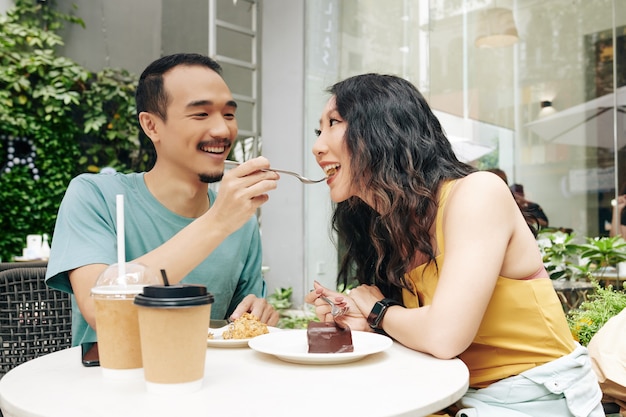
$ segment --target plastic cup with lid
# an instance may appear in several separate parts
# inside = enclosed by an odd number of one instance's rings
[[[117,263],[109,266],[101,273],[91,291],[95,306],[96,329],[100,363],[103,374],[106,378],[118,379],[139,378],[143,376],[143,364],[141,352],[137,309],[133,302],[136,295],[141,293],[144,287],[161,282],[160,277],[155,271],[142,264],[129,262],[125,263],[122,274]]]

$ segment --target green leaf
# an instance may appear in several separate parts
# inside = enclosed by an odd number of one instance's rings
[[[0,258],[8,259],[21,253],[26,234],[38,232],[52,234],[59,204],[69,181],[78,174],[88,171],[87,166],[101,164],[113,164],[122,172],[145,170],[147,161],[146,152],[137,139],[139,131],[135,117],[134,94],[137,77],[125,70],[108,68],[98,73],[93,73],[67,58],[56,54],[56,47],[64,43],[59,33],[65,23],[85,25],[79,18],[57,12],[54,7],[44,7],[30,0],[16,0],[13,7],[0,16],[0,133],[17,137],[28,137],[37,149],[34,163],[39,171],[40,180],[36,180],[28,167],[21,165],[0,173],[0,204],[4,213],[0,218],[3,236],[0,242]],[[0,166],[4,165],[1,159],[6,153],[6,142],[0,140]],[[111,129],[107,129],[108,121],[113,121]]]

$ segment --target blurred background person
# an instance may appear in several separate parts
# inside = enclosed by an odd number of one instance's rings
[[[523,185],[519,184],[513,184],[510,188],[519,205],[533,217],[536,223],[540,228],[544,227],[548,227],[549,222],[547,217],[540,205],[534,202],[527,200],[525,196],[524,189]]]
[[[490,172],[491,172],[499,176],[507,185],[508,187],[508,178],[506,172],[499,168],[492,168],[485,171]]]
[[[610,237],[619,236],[623,237],[626,236],[626,218],[624,210],[624,207],[626,207],[626,184],[624,184],[621,189],[619,195],[615,201],[614,199],[611,203],[612,208],[611,225],[609,233]]]

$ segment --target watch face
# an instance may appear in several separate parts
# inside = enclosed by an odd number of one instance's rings
[[[380,329],[379,325],[383,318],[389,306],[402,305],[394,300],[390,298],[385,298],[375,303],[375,304],[367,318],[368,323],[372,329],[376,330]]]
[[[382,317],[381,313],[386,309],[386,305],[385,305],[379,301],[380,302],[376,302],[369,315],[367,319],[368,322],[370,326],[374,329],[378,328],[378,326]]]
[[[380,314],[386,307],[385,305],[380,302],[376,302],[372,310],[376,315],[380,315]]]

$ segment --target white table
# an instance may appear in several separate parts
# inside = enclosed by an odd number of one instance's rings
[[[50,354],[25,363],[13,369],[0,380],[0,405],[5,417],[57,417],[183,416],[187,417],[226,416],[318,417],[322,415],[373,417],[394,416],[423,416],[444,408],[459,399],[468,387],[469,371],[461,360],[440,360],[428,355],[416,352],[395,343],[389,349],[352,363],[328,365],[301,365],[284,362],[272,356],[260,353],[248,348],[208,348],[205,378],[202,389],[194,393],[166,396],[147,393],[143,380],[125,381],[104,380],[98,367],[87,368],[81,365],[80,348],[72,348]],[[324,406],[326,414],[319,408]]]

